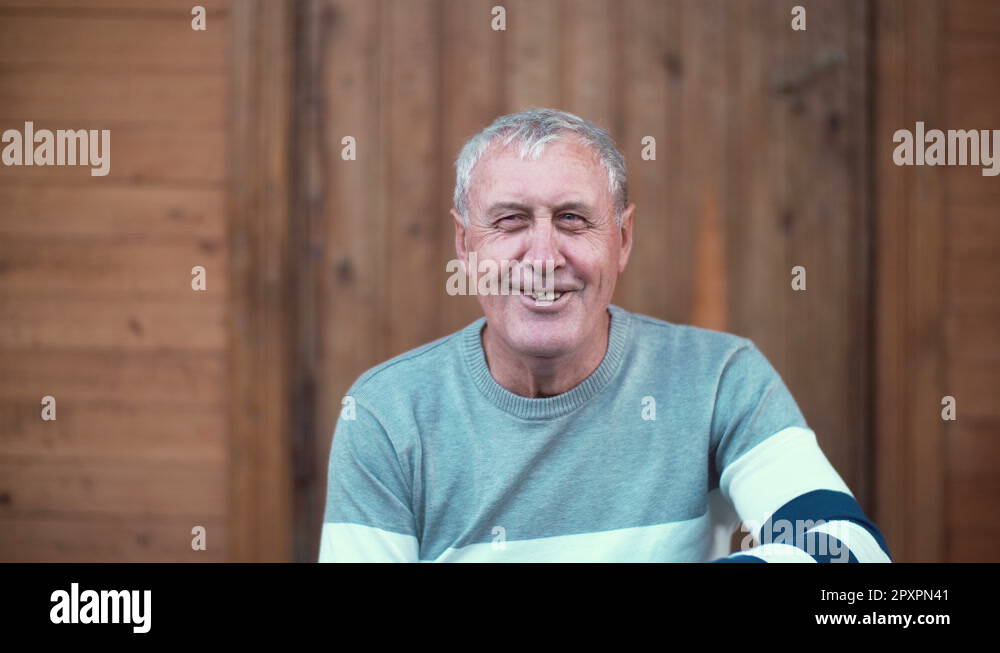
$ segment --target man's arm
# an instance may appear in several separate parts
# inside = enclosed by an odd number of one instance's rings
[[[722,475],[720,486],[722,493],[731,501],[744,524],[759,545],[716,561],[725,562],[891,562],[889,550],[879,529],[865,514],[846,485],[820,449],[813,432],[807,428],[789,427],[771,436],[730,464]]]
[[[823,453],[782,379],[756,347],[750,344],[733,355],[720,378],[713,427],[716,469],[720,470],[719,486],[722,493],[732,504],[747,530],[752,533],[756,546],[720,559],[715,562],[892,562],[891,556],[880,530],[865,514],[847,486]]]
[[[327,499],[320,543],[319,562],[418,562],[419,547],[410,500],[410,488],[393,444],[384,428],[370,412],[358,403],[353,420],[340,416],[334,435],[329,459]]]

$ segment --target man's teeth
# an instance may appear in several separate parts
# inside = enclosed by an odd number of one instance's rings
[[[553,301],[557,300],[562,296],[563,292],[554,292],[550,294],[546,293],[535,293],[531,295],[536,301],[542,301],[549,300]]]

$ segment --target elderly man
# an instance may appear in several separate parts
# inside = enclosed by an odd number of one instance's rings
[[[500,291],[478,295],[485,316],[459,331],[372,368],[353,384],[333,438],[320,561],[719,561],[891,562],[884,539],[825,456],[780,377],[751,341],[733,335],[670,323],[626,311],[611,303],[618,275],[624,272],[632,246],[634,204],[627,204],[625,163],[606,131],[568,112],[534,109],[502,117],[467,142],[458,157],[453,215],[458,260],[544,262],[555,275],[546,282],[553,296]],[[741,520],[746,535],[741,551],[729,555],[730,536]]]

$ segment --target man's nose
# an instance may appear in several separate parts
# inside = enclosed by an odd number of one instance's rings
[[[561,267],[565,262],[561,249],[561,239],[553,219],[546,217],[535,220],[528,232],[527,236],[529,240],[525,254],[525,259],[531,261],[539,261],[544,262],[553,259],[555,268]]]

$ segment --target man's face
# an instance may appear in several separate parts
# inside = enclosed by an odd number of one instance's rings
[[[522,160],[517,154],[518,143],[508,147],[492,146],[474,167],[469,192],[469,226],[464,227],[460,217],[452,210],[456,223],[456,247],[460,258],[469,263],[468,253],[475,252],[480,263],[485,260],[530,262],[551,260],[555,271],[554,290],[562,295],[552,302],[539,302],[527,294],[477,295],[493,337],[498,338],[506,350],[527,356],[549,358],[571,354],[603,342],[602,328],[607,326],[606,309],[611,300],[618,275],[624,270],[630,252],[633,204],[627,208],[622,228],[617,228],[607,174],[592,150],[572,136],[546,144],[543,154],[537,160]]]

